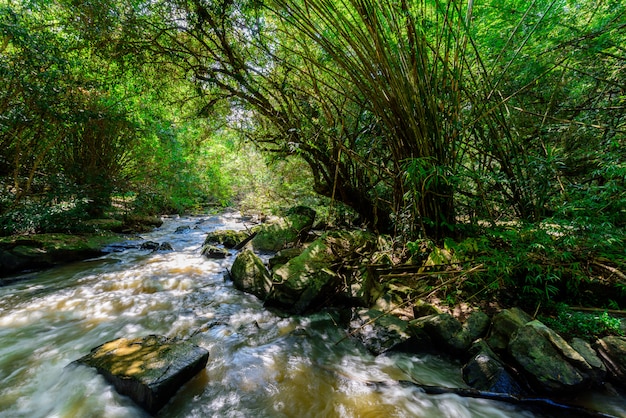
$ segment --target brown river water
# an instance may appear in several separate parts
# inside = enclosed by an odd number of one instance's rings
[[[135,246],[146,240],[171,243],[173,252],[152,252],[136,248],[112,247],[111,252],[99,258],[20,276],[0,288],[0,418],[29,417],[149,417],[129,399],[120,395],[94,370],[84,366],[65,367],[70,363],[88,353],[91,348],[118,337],[137,337],[154,334],[185,338],[210,351],[207,368],[186,384],[160,413],[158,417],[356,417],[364,418],[419,417],[533,417],[541,415],[505,403],[447,395],[427,395],[416,388],[394,384],[399,380],[413,380],[428,385],[464,387],[459,366],[441,357],[430,355],[389,354],[375,357],[349,338],[328,313],[294,317],[281,317],[263,308],[262,302],[233,288],[232,283],[224,280],[224,271],[233,263],[234,255],[224,260],[209,260],[200,256],[200,249],[207,232],[217,229],[244,229],[244,224],[236,215],[227,213],[219,216],[168,218],[160,229],[141,235]],[[590,405],[612,415],[626,417],[626,400],[589,394]],[[189,226],[187,233],[174,234],[179,226]]]

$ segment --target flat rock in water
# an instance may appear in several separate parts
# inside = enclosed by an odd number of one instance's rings
[[[77,362],[96,368],[115,388],[119,393],[128,396],[149,413],[154,414],[165,405],[181,386],[193,377],[205,367],[209,356],[208,351],[189,342],[179,341],[162,336],[152,335],[134,339],[120,338],[106,343],[93,349],[89,354],[81,358]]]

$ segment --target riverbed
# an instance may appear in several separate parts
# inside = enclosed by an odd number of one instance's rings
[[[127,397],[120,395],[94,370],[84,366],[66,367],[73,361],[88,353],[91,348],[119,337],[131,338],[157,334],[189,340],[211,352],[206,369],[186,384],[160,413],[160,417],[451,417],[536,417],[535,413],[505,403],[447,395],[426,395],[416,388],[397,384],[397,380],[412,380],[427,385],[464,387],[458,365],[440,356],[396,354],[373,356],[358,343],[349,338],[331,313],[326,312],[308,316],[285,317],[266,310],[258,299],[235,289],[223,276],[234,260],[235,253],[223,260],[210,260],[199,255],[206,233],[218,229],[243,229],[248,227],[235,212],[217,216],[166,218],[162,227],[110,248],[107,254],[98,258],[12,278],[12,283],[0,288],[0,417],[149,417]],[[617,416],[626,416],[626,408],[619,399],[597,398],[604,410]],[[147,240],[172,244],[174,251],[156,252],[140,249],[138,245]]]

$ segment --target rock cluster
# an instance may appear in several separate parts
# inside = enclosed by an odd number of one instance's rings
[[[389,310],[371,309],[381,292],[380,285],[368,273],[367,269],[347,265],[359,263],[353,256],[375,251],[377,237],[361,230],[327,232],[303,247],[294,244],[303,242],[313,223],[314,216],[302,218],[312,212],[300,209],[295,219],[282,220],[262,229],[246,248],[237,257],[229,274],[236,288],[253,294],[265,301],[266,306],[294,314],[308,313],[327,306],[354,306],[348,328],[349,334],[360,340],[374,355],[390,350],[444,353],[464,361],[463,376],[467,385],[481,391],[519,396],[532,395],[556,396],[575,393],[607,382],[626,387],[626,337],[606,337],[593,344],[577,339],[566,341],[554,331],[518,308],[506,309],[491,317],[481,312],[473,312],[463,324],[449,314],[442,313],[418,300],[413,308],[414,319],[400,318],[389,314]],[[255,251],[279,251],[269,261],[270,271]]]

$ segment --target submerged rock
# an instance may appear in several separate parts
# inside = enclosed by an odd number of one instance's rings
[[[172,245],[168,242],[163,242],[158,246],[157,251],[161,251],[164,252],[169,251],[173,251],[173,249]]]
[[[174,233],[177,234],[186,234],[190,232],[191,232],[191,227],[187,225],[183,225],[178,227],[177,227]]]
[[[93,349],[89,354],[75,362],[93,367],[109,381],[119,393],[129,397],[148,412],[154,414],[165,405],[181,386],[205,368],[209,355],[208,351],[189,342],[179,341],[162,336],[151,335],[146,337],[133,339],[120,338],[106,343]]]
[[[140,247],[141,250],[157,251],[158,250],[160,245],[158,242],[151,241],[147,241],[143,243],[142,243]]]

